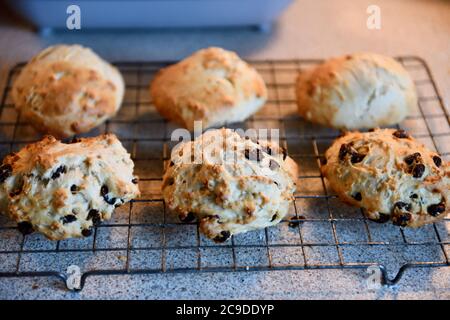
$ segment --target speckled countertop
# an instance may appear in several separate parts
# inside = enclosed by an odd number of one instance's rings
[[[390,55],[413,55],[423,57],[430,67],[445,105],[449,109],[450,90],[450,2],[443,0],[379,0],[375,1],[355,0],[332,1],[322,0],[297,0],[283,14],[271,32],[263,33],[246,29],[223,30],[143,31],[111,33],[105,32],[57,33],[41,37],[0,9],[0,87],[3,88],[7,70],[17,62],[26,60],[43,48],[54,43],[79,43],[91,47],[107,60],[118,61],[172,60],[181,58],[197,49],[212,45],[221,46],[236,51],[243,57],[256,59],[321,58],[356,51],[374,51]],[[450,299],[450,268],[408,270],[398,286],[392,289],[368,291],[365,279],[367,275],[365,270],[324,270],[190,274],[163,274],[132,276],[89,277],[82,293],[67,292],[56,279],[20,278],[0,279],[0,298],[22,299],[51,298],[85,299],[108,298],[190,299],[194,298],[307,299],[331,298],[382,299],[408,299],[429,298]],[[370,30],[366,28],[367,8],[372,3],[381,7],[382,30]]]

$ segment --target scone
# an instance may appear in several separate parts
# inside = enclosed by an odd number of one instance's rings
[[[359,53],[331,59],[316,67],[299,74],[296,85],[296,94],[299,114],[309,121],[330,127],[341,129],[373,128],[381,126],[389,126],[400,122],[417,107],[417,97],[414,84],[408,72],[396,61],[389,57],[371,53]]]
[[[404,227],[418,227],[444,218],[449,213],[450,199],[450,166],[435,153],[427,149],[421,144],[402,130],[386,129],[377,129],[372,132],[363,133],[357,132],[351,132],[337,139],[325,153],[326,164],[322,166],[322,172],[338,195],[344,202],[363,208],[366,215],[369,219],[379,222],[386,222],[391,220],[393,224]]]
[[[194,129],[194,121],[202,121],[202,127],[220,126],[229,123],[242,121],[257,111],[265,102],[267,98],[267,91],[263,80],[256,70],[243,61],[233,52],[219,48],[211,47],[197,52],[178,63],[170,66],[159,71],[150,85],[150,92],[153,103],[162,116],[190,130]]]
[[[208,237],[218,242],[226,241],[231,235],[275,225],[287,214],[295,189],[295,183],[297,176],[297,164],[287,156],[285,150],[274,143],[245,139],[232,130],[223,128],[208,131],[193,141],[179,144],[173,149],[170,162],[167,167],[163,178],[162,191],[165,202],[168,207],[178,213],[181,220],[187,222],[197,218],[200,223],[200,230]]]
[[[86,132],[99,125],[109,118],[115,115],[119,109],[124,95],[124,83],[121,75],[117,69],[103,60],[91,50],[77,45],[58,45],[47,48],[31,59],[27,65],[23,68],[14,83],[12,89],[12,96],[15,106],[21,113],[22,117],[38,130],[62,138]]]
[[[75,237],[86,237],[91,235],[93,228],[101,222],[110,218],[114,208],[138,196],[139,192],[137,177],[133,176],[133,169],[134,165],[129,155],[114,134],[107,134],[92,138],[80,139],[70,144],[62,143],[51,136],[47,136],[41,141],[28,145],[17,153],[9,155],[4,159],[0,169],[0,202],[1,210],[18,223],[19,230],[25,234],[37,231],[42,233],[51,240],[58,240]]]

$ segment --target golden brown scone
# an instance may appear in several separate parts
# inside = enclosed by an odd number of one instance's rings
[[[31,59],[21,71],[14,83],[12,89],[12,96],[15,106],[26,120],[38,130],[62,138],[89,131],[117,113],[120,107],[124,93],[124,83],[121,75],[117,69],[106,62],[89,49],[78,45],[58,45],[47,48]]]
[[[390,220],[396,225],[400,226],[417,227],[442,219],[449,213],[450,199],[450,166],[435,153],[427,149],[421,144],[402,130],[388,129],[377,129],[372,132],[363,133],[357,132],[348,133],[342,137],[338,138],[326,152],[326,164],[322,166],[322,172],[338,195],[345,202],[362,208],[369,219],[379,222],[386,222]]]
[[[164,175],[162,189],[163,196],[168,207],[178,213],[181,220],[186,222],[198,218],[200,222],[200,230],[208,237],[218,242],[227,241],[232,235],[266,227],[278,224],[287,213],[295,190],[295,182],[297,178],[297,165],[291,158],[287,156],[284,150],[274,143],[245,139],[232,130],[222,128],[208,131],[191,142],[179,144],[173,149],[170,162]]]
[[[134,165],[129,155],[115,135],[107,134],[92,138],[80,139],[69,144],[62,143],[51,136],[47,136],[41,141],[28,145],[18,152],[7,156],[0,167],[0,207],[1,211],[17,222],[19,230],[25,234],[35,231],[42,232],[48,239],[59,240],[74,237],[91,236],[92,228],[101,222],[110,218],[114,208],[138,196],[139,192],[136,177],[132,175]]]
[[[372,128],[400,123],[417,106],[417,97],[414,84],[408,72],[396,61],[392,58],[372,53],[358,53],[330,59],[316,67],[299,74],[296,85],[296,92],[298,108],[300,115],[309,121],[331,127],[342,129]]]
[[[150,91],[153,103],[159,112],[166,118],[173,121],[190,130],[194,129],[194,121],[201,120],[203,128],[222,125],[228,123],[243,121],[258,110],[265,102],[267,98],[267,91],[263,80],[256,70],[243,61],[233,52],[219,48],[211,47],[197,52],[178,63],[170,66],[159,71],[150,85]]]

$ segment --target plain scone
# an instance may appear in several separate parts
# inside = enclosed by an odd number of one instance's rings
[[[12,86],[12,96],[15,106],[24,118],[39,131],[63,138],[89,131],[117,113],[120,107],[124,93],[124,82],[122,76],[116,68],[103,60],[91,50],[78,45],[55,45],[44,50],[30,60],[27,65],[23,68]]]
[[[36,230],[52,240],[58,240],[75,237],[86,237],[92,234],[93,227],[110,218],[114,208],[127,202],[139,195],[138,180],[133,174],[134,165],[129,155],[115,135],[107,134],[96,137],[80,139],[68,144],[62,143],[51,136],[47,136],[41,141],[28,145],[18,152],[5,157],[0,168],[0,209],[17,223],[19,230],[26,235]]]
[[[224,242],[234,234],[241,233],[274,225],[280,222],[287,213],[296,187],[297,171],[297,165],[286,153],[283,149],[273,142],[257,141],[246,139],[230,129],[222,129],[209,130],[193,141],[179,144],[173,149],[170,162],[163,177],[162,191],[165,202],[169,208],[179,214],[180,219],[185,222],[190,222],[197,218],[200,223],[200,230],[208,237],[217,242]]]
[[[338,195],[344,202],[362,208],[368,218],[377,222],[386,222],[391,220],[393,224],[404,227],[418,227],[444,218],[449,213],[450,199],[450,166],[437,154],[429,150],[403,130],[385,129],[377,129],[372,132],[350,132],[334,141],[331,147],[325,153],[326,163],[322,168],[322,172]]]
[[[150,90],[153,104],[162,116],[190,130],[194,130],[194,121],[202,121],[202,128],[222,125],[229,123],[243,121],[262,107],[267,98],[267,90],[263,80],[256,70],[238,57],[236,53],[219,48],[213,47],[200,50],[178,63],[165,68],[159,71],[151,83]]]
[[[297,79],[296,88],[296,94],[299,114],[306,120],[326,126],[341,129],[375,128],[381,126],[389,126],[400,122],[417,107],[417,98],[415,86],[410,76],[403,66],[392,58],[372,53],[358,53],[330,59],[314,68],[300,73]]]

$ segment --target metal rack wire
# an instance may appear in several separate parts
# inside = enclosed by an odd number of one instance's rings
[[[199,234],[196,222],[184,224],[166,210],[160,191],[164,164],[167,160],[174,142],[170,142],[170,133],[175,127],[160,117],[152,105],[148,85],[155,72],[171,62],[122,62],[114,64],[121,70],[126,82],[126,92],[122,109],[116,117],[88,134],[92,136],[104,132],[115,132],[132,155],[140,181],[142,197],[116,210],[112,219],[97,227],[93,237],[52,242],[37,234],[22,236],[16,229],[16,225],[5,217],[0,217],[0,277],[29,277],[33,276],[57,277],[64,281],[68,280],[67,267],[71,265],[79,266],[82,272],[80,287],[73,290],[81,290],[89,276],[183,272],[214,272],[280,270],[363,268],[373,265],[381,267],[383,284],[397,284],[406,268],[450,266],[450,219],[415,230],[403,229],[388,224],[382,225],[367,221],[360,210],[341,204],[319,172],[320,161],[326,148],[340,132],[308,123],[297,116],[294,93],[294,81],[298,72],[320,62],[320,60],[251,61],[263,76],[269,89],[269,99],[265,107],[245,122],[230,125],[231,128],[279,128],[281,143],[299,164],[298,189],[292,211],[278,226],[235,236],[228,243],[216,244]],[[437,150],[447,162],[450,157],[450,127],[449,116],[438,93],[428,67],[424,61],[415,57],[397,58],[413,76],[419,93],[419,108],[399,125],[431,148]],[[10,95],[11,84],[24,64],[20,64],[11,69],[1,102],[0,131],[0,152],[2,156],[38,139],[39,135],[15,112]]]

